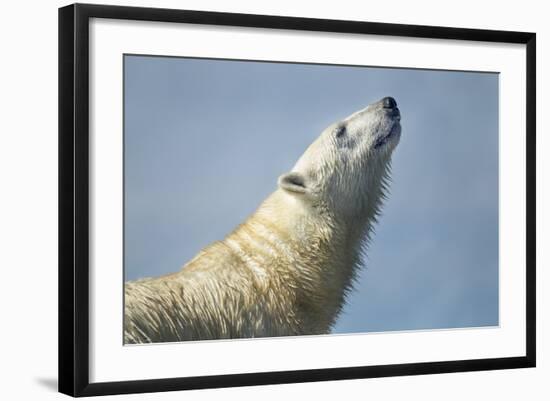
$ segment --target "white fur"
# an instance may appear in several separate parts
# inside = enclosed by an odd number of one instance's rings
[[[125,343],[136,343],[329,333],[344,303],[346,294],[350,291],[360,260],[361,253],[368,240],[380,209],[387,185],[391,155],[400,138],[399,112],[381,100],[328,127],[305,152],[290,173],[279,177],[279,188],[262,203],[255,213],[223,240],[206,247],[178,272],[165,276],[125,283]]]

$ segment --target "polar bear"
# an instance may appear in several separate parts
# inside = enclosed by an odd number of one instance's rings
[[[204,248],[178,272],[164,276],[125,283],[124,343],[175,342],[180,341],[325,334],[329,332],[343,306],[360,264],[360,257],[369,239],[387,190],[392,153],[401,136],[400,112],[393,97],[385,97],[325,129],[299,159],[291,171],[278,178],[278,187],[249,218],[225,238]]]

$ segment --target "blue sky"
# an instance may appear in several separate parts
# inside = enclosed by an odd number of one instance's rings
[[[224,237],[258,207],[261,201],[275,189],[278,176],[290,170],[300,155],[326,126],[385,96],[394,96],[403,116],[401,142],[394,153],[391,192],[385,205],[357,285],[332,332],[338,333],[487,326],[498,325],[498,74],[442,71],[154,57],[125,56],[125,280],[131,280],[176,271],[206,245]]]

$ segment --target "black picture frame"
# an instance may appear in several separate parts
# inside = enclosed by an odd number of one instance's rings
[[[72,396],[85,396],[241,386],[410,375],[535,367],[536,362],[535,267],[536,215],[535,193],[536,49],[536,37],[534,33],[424,26],[227,13],[98,5],[74,4],[59,9],[59,306],[59,391]],[[204,376],[116,382],[89,383],[89,193],[89,86],[89,22],[91,18],[152,21],[292,30],[296,30],[477,41],[524,44],[526,48],[526,196],[526,347],[526,355],[514,357],[371,366]]]

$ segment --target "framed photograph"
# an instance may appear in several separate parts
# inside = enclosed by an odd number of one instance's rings
[[[78,4],[59,9],[59,392],[82,396],[534,367],[535,361],[535,33],[194,11]]]

